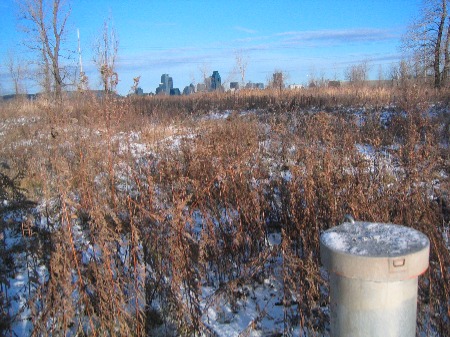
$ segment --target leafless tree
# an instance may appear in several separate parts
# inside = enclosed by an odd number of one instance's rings
[[[415,78],[417,74],[415,68],[415,64],[411,61],[403,59],[400,62],[391,64],[389,69],[387,73],[387,79],[391,81],[393,86],[398,86],[402,88],[405,88],[409,86]]]
[[[384,75],[383,66],[380,64],[379,63],[378,69],[378,73],[377,77],[379,86],[383,86],[382,85],[384,81]]]
[[[207,79],[210,75],[212,71],[211,72],[211,68],[210,64],[206,63],[202,63],[198,68],[200,72],[201,76],[203,82],[201,82],[206,84]]]
[[[280,70],[275,70],[272,74],[268,79],[268,87],[274,89],[279,90],[280,94],[285,87],[287,77],[286,73]]]
[[[64,85],[65,75],[65,71],[60,62],[62,55],[62,45],[66,29],[67,22],[71,11],[68,1],[60,0],[19,0],[20,14],[25,23],[23,27],[28,39],[25,42],[28,48],[36,52],[40,60],[39,65],[42,80],[41,84],[46,92],[54,91],[56,97],[60,97]]]
[[[7,56],[6,65],[9,73],[14,85],[14,91],[16,95],[24,93],[25,91],[23,84],[27,70],[27,63],[23,60],[19,60],[16,56],[12,51],[8,51]]]
[[[118,82],[118,75],[116,71],[116,64],[119,45],[119,40],[110,16],[109,18],[104,21],[102,32],[96,42],[94,48],[95,48],[94,61],[100,74],[103,88],[105,92],[114,92]]]
[[[368,61],[362,61],[361,63],[352,65],[345,69],[344,74],[345,79],[353,85],[362,85],[368,78],[369,68],[370,70]]]
[[[313,65],[309,68],[309,72],[307,76],[307,86],[311,88],[317,87],[318,85],[318,79],[316,67]]]
[[[248,62],[248,58],[244,55],[242,50],[236,52],[235,56],[236,64],[236,70],[240,76],[241,82],[241,87],[245,87],[245,76],[247,69]]]
[[[401,60],[399,64],[398,70],[398,74],[399,78],[398,79],[400,87],[405,88],[408,86],[413,78],[413,67],[409,62],[405,60]]]
[[[338,81],[339,80],[339,76],[338,71],[339,67],[336,62],[335,64],[334,62],[333,67],[333,79],[334,81]]]
[[[450,22],[448,15],[448,0],[423,0],[423,4],[419,16],[410,26],[407,32],[403,38],[403,46],[404,50],[410,53],[416,62],[420,62],[423,70],[423,75],[426,76],[429,69],[433,71],[434,85],[438,89],[447,79],[449,64],[449,44]]]

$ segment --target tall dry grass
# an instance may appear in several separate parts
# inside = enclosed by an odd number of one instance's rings
[[[318,89],[297,92],[261,91],[181,97],[156,97],[124,99],[111,97],[100,100],[86,95],[57,104],[41,99],[35,102],[1,103],[2,175],[13,181],[8,187],[22,194],[1,194],[4,200],[18,200],[18,214],[12,221],[4,220],[10,210],[2,208],[2,232],[4,236],[14,232],[18,238],[13,246],[3,243],[0,262],[11,267],[2,271],[2,334],[11,335],[15,317],[8,314],[12,300],[6,291],[12,271],[27,270],[29,300],[24,307],[33,327],[33,335],[135,335],[214,335],[204,319],[202,287],[217,289],[207,303],[226,303],[237,310],[242,296],[242,285],[258,283],[269,277],[278,277],[283,286],[284,334],[290,335],[293,327],[300,326],[313,333],[324,334],[328,321],[326,280],[320,268],[319,238],[322,231],[338,224],[348,212],[359,220],[400,223],[426,233],[431,241],[430,269],[420,278],[418,324],[421,332],[449,336],[450,296],[448,230],[450,220],[448,211],[449,137],[448,93],[417,87],[404,88],[362,88]],[[204,118],[211,111],[232,111],[225,119]],[[275,233],[281,235],[281,244],[269,244],[268,237]],[[267,314],[262,310],[249,329]]]

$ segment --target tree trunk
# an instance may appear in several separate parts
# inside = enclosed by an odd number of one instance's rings
[[[51,92],[51,81],[50,68],[49,61],[47,55],[45,51],[45,47],[43,47],[42,50],[42,60],[43,64],[42,69],[43,82],[42,85],[45,93],[48,94]]]
[[[440,60],[441,47],[442,37],[444,29],[446,17],[447,15],[446,4],[447,0],[442,0],[442,11],[441,15],[438,29],[438,33],[434,50],[434,68],[435,88],[440,88],[441,86]]]
[[[53,21],[52,21],[54,40],[55,38],[55,44],[53,49],[52,62],[55,90],[55,95],[57,99],[61,97],[63,81],[62,82],[61,72],[59,66],[59,60],[61,37],[64,30],[66,20],[64,20],[60,28],[58,26],[58,15],[60,11],[60,0],[54,0],[53,5]]]
[[[449,42],[450,38],[450,17],[449,20],[447,24],[447,34],[445,42],[444,59],[444,66],[442,74],[442,78],[441,85],[446,85],[447,83],[449,70],[450,64]]]

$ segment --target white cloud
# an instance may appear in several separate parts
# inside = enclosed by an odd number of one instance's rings
[[[386,29],[364,28],[354,28],[350,29],[325,30],[303,31],[293,31],[278,33],[274,35],[284,37],[286,42],[305,42],[303,41],[314,42],[341,43],[375,41],[381,41],[391,39],[395,39],[399,37],[398,34],[395,34],[391,31]]]
[[[243,32],[250,34],[255,34],[258,32],[255,30],[240,26],[236,26],[232,28],[236,29],[235,30]]]

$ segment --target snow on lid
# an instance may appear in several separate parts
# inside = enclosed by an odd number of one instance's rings
[[[426,248],[429,244],[428,238],[420,232],[411,228],[393,224],[361,222],[346,223],[328,230],[322,234],[321,239],[322,243],[327,247],[332,250],[359,256],[376,257],[405,255],[414,253]]]

